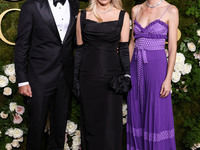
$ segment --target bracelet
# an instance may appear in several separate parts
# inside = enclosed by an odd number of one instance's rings
[[[125,74],[124,77],[128,77],[130,78],[132,77],[128,74]]]

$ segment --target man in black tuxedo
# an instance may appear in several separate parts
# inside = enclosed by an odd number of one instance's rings
[[[73,43],[75,32],[75,23],[79,8],[79,4],[78,0],[28,0],[22,5],[18,27],[18,32],[15,49],[15,64],[17,80],[19,88],[19,93],[20,93],[28,97],[27,104],[29,115],[29,122],[27,142],[27,150],[40,150],[42,138],[47,118],[48,111],[50,113],[50,135],[48,147],[49,150],[63,150],[64,145],[65,131],[67,119],[68,104],[71,97],[72,86],[73,82]]]

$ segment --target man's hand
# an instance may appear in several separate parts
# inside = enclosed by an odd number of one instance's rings
[[[32,93],[30,85],[29,84],[24,86],[19,87],[19,88],[18,92],[23,95],[25,96],[32,97]]]

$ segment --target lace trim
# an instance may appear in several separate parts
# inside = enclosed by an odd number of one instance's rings
[[[143,132],[143,129],[141,128],[137,129],[133,128],[132,133],[133,136],[138,137],[144,137],[144,140],[155,142],[159,142],[165,140],[173,138],[175,136],[174,129],[174,128],[170,130],[165,130],[158,133],[155,133]]]
[[[146,30],[154,25],[154,24],[159,23],[164,26],[168,29],[168,24],[167,24],[159,19],[155,19],[157,20],[152,21],[150,24],[145,27],[142,27],[135,19],[134,22],[138,27],[139,25],[139,27],[141,30],[142,31]]]

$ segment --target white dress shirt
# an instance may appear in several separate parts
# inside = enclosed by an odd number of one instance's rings
[[[69,1],[67,0],[66,1],[64,5],[62,5],[62,4],[58,2],[56,6],[56,8],[53,4],[53,0],[48,0],[53,16],[57,27],[58,32],[60,36],[61,41],[63,42],[64,39],[70,22],[70,8]],[[28,80],[27,82],[18,83],[18,87],[24,86],[29,84]]]

